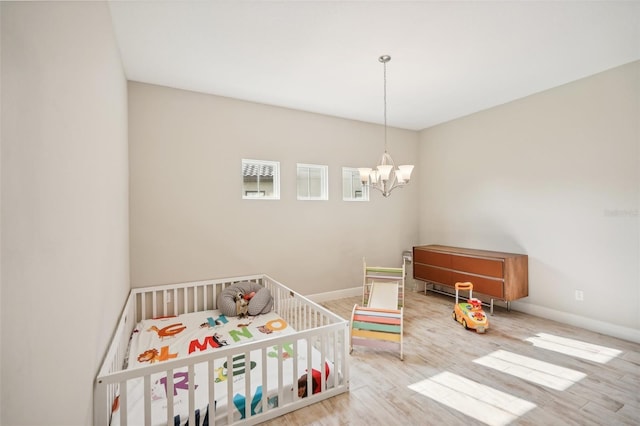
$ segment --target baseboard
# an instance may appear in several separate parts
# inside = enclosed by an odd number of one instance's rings
[[[305,296],[314,302],[320,303],[332,300],[340,299],[349,297],[360,296],[362,295],[362,286],[358,286],[360,287],[356,287],[328,292],[314,294]]]
[[[544,318],[585,329],[610,336],[633,342],[640,343],[640,330],[613,324],[588,318],[581,316],[551,309],[537,305],[526,303],[514,302],[510,303],[513,310]]]

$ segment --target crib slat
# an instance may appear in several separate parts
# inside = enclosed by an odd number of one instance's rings
[[[202,286],[203,290],[203,305],[202,310],[206,310],[208,309],[207,305],[208,307],[207,301],[208,303],[208,285],[204,285]]]
[[[195,419],[195,383],[194,364],[190,364],[188,368],[187,378],[188,382],[188,405],[189,419]],[[193,420],[191,423],[195,423]]]
[[[310,327],[313,328],[319,327],[318,326],[318,317],[314,309],[313,311],[312,308],[307,305],[304,305],[307,311],[309,311],[309,314],[312,318]]]
[[[284,396],[283,392],[284,388],[283,381],[283,358],[282,353],[283,349],[282,345],[278,345],[277,351],[278,367],[278,401],[280,405],[280,401],[284,401]]]
[[[215,309],[217,308],[216,303],[216,286],[211,285],[210,297],[210,309]]]
[[[307,366],[306,370],[308,374],[307,375],[308,382],[307,387],[307,397],[313,395],[313,383],[312,379],[313,377],[312,350],[313,342],[307,337],[306,343],[306,347],[307,353],[306,357],[307,361]]]
[[[183,313],[188,313],[189,311],[188,295],[189,293],[188,288],[184,288],[183,291]]]
[[[332,354],[334,363],[334,372],[337,372],[334,376],[335,380],[334,382],[334,386],[342,385],[346,382],[348,382],[348,377],[345,377],[346,373],[344,369],[346,364],[345,353],[347,353],[349,349],[349,342],[342,340],[341,335],[343,334],[342,330],[335,329],[333,332],[334,334],[334,353]],[[336,374],[341,371],[344,374]]]
[[[214,360],[212,359],[208,361],[208,377],[212,378],[208,382],[208,389],[209,395],[208,404],[209,422],[210,426],[215,424],[216,411],[215,398],[215,381],[213,378],[215,377]]]
[[[153,292],[152,295],[152,316],[150,317],[154,318],[158,317],[157,304],[157,292]]]
[[[120,390],[119,402],[120,406],[120,420],[123,425],[127,425],[128,419],[128,402],[127,383],[125,380],[124,382],[120,382],[119,386]]]
[[[215,298],[215,286],[211,285],[208,299],[209,303],[209,309],[214,310],[212,309],[216,309]]]
[[[203,289],[202,296],[202,310],[207,310],[207,303],[208,287],[207,285],[203,285],[202,288]]]
[[[200,295],[200,299],[199,303],[200,303],[198,307],[198,311],[205,310],[206,308],[206,285],[201,285],[203,286],[200,286],[201,291]]]
[[[268,406],[267,389],[269,389],[267,381],[267,353],[268,347],[262,347],[261,350],[262,365],[261,370],[262,376],[262,380],[261,382],[263,387],[262,398],[262,408],[264,414],[269,408]]]
[[[298,392],[297,382],[300,375],[298,368],[298,363],[294,362],[292,366],[293,367],[292,376],[292,383],[294,384],[293,389],[294,390],[293,397],[294,402],[297,398]],[[300,340],[296,340],[292,342],[293,358],[296,361],[299,357],[299,348]]]
[[[297,313],[297,319],[298,324],[296,329],[304,330],[306,327],[304,312],[303,308],[297,302],[294,298],[291,301],[293,308]]]
[[[244,355],[245,357],[244,361],[245,363],[244,367],[245,383],[245,408],[244,406],[245,417],[243,418],[247,419],[252,416],[252,406],[253,400],[251,394],[251,388],[252,390],[251,381],[251,363],[250,352],[245,351]],[[262,390],[265,392],[267,390]]]
[[[139,314],[136,319],[136,323],[146,318],[147,313],[146,312],[146,293],[142,293],[138,296],[140,296],[140,302],[141,310]]]
[[[150,375],[144,375],[144,404],[145,422],[145,426],[151,426],[152,421],[151,416],[151,390]]]
[[[233,424],[233,406],[234,408],[233,399],[233,368],[233,360],[232,355],[228,355],[227,358],[227,420],[227,424]]]
[[[169,426],[173,425],[174,413],[174,383],[173,370],[166,370],[166,385],[167,407],[167,425]]]
[[[177,289],[173,289],[172,292],[172,296],[171,298],[173,306],[173,315],[177,315],[176,316],[179,314],[177,296]]]
[[[302,325],[302,330],[308,329],[311,319],[309,315],[308,317],[308,312],[306,308],[306,306],[296,303],[297,307],[301,313]]]
[[[208,308],[206,308],[211,310],[216,309],[216,306],[214,302],[215,288],[215,286],[211,285],[209,287],[208,285],[209,291],[209,293],[207,298]]]
[[[326,390],[326,370],[327,366],[325,360],[327,359],[326,350],[327,350],[326,345],[327,344],[326,339],[326,334],[322,334],[320,338],[320,351],[321,355],[320,358],[321,386],[321,390],[324,391]]]

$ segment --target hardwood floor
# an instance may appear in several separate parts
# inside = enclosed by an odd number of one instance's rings
[[[405,297],[404,362],[396,352],[356,346],[350,358],[350,392],[340,395],[269,421],[264,425],[458,425],[477,424],[504,425],[640,425],[640,345],[548,320],[496,307],[486,334],[477,334],[452,321],[453,298],[431,293],[407,292]],[[348,319],[354,304],[361,302],[359,297],[324,302],[325,307]]]

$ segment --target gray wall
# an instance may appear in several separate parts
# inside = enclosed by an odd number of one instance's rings
[[[381,126],[163,87],[131,82],[129,86],[131,281],[136,286],[265,272],[303,294],[330,292],[360,286],[363,256],[369,264],[400,265],[402,251],[413,246],[417,238],[418,182],[395,190],[387,200],[378,193],[372,193],[370,202],[342,202],[342,167],[374,166],[384,149],[384,132]],[[281,200],[242,200],[241,158],[279,161],[281,169]],[[329,165],[329,201],[296,201],[296,162]],[[414,162],[417,157],[418,132],[389,129],[389,150],[398,163]]]
[[[636,62],[423,131],[420,135],[420,242],[527,253],[529,257],[529,297],[513,305],[517,309],[640,342],[639,206],[640,202],[640,62]],[[575,290],[584,291],[584,301],[575,301]]]
[[[126,85],[106,4],[94,2],[68,2],[13,3],[1,2],[1,37],[2,41],[1,226],[1,419],[2,425],[92,425],[93,381],[129,289],[127,129]]]

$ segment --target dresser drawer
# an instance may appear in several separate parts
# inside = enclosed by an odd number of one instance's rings
[[[437,266],[445,268],[451,268],[452,256],[451,254],[437,252],[417,249],[414,249],[414,263],[420,263],[433,266]]]
[[[418,263],[414,263],[414,278],[424,281],[436,282],[441,284],[452,285],[452,271],[447,269],[443,269],[436,267],[431,266]]]
[[[473,292],[478,293],[500,299],[504,298],[503,285],[503,280],[477,276],[456,272],[452,272],[451,278],[454,284],[457,282],[471,282],[473,285]]]
[[[462,271],[474,274],[482,275],[491,277],[500,278],[504,277],[504,261],[501,259],[491,259],[453,255],[451,257],[451,269],[458,271]]]

